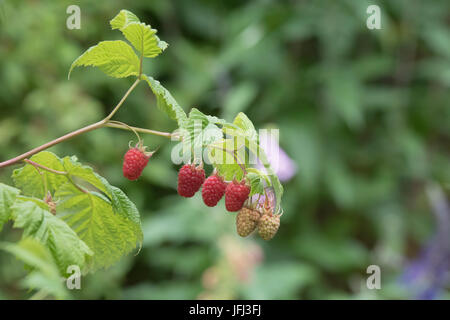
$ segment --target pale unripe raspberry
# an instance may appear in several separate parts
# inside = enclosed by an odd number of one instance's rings
[[[258,226],[258,233],[262,239],[267,240],[269,240],[273,238],[277,232],[280,225],[280,215],[265,214],[260,218]]]
[[[255,229],[257,227],[259,219],[260,219],[260,215],[259,211],[251,209],[252,208],[243,207],[236,216],[236,228],[237,232],[241,237],[245,237],[252,233]]]

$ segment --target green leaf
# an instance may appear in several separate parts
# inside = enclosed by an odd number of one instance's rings
[[[219,128],[214,124],[210,123],[203,129],[202,136],[202,145],[205,146],[209,145],[222,139],[223,138],[223,134],[221,129]]]
[[[48,211],[43,209],[35,203],[30,201],[16,201],[12,208],[15,228],[23,228],[23,238],[31,237],[38,240],[49,249],[59,270],[62,275],[66,274],[67,267],[71,265],[77,265],[83,270],[89,258],[93,253],[89,248],[65,222],[53,215]]]
[[[235,150],[239,149],[243,147],[243,145],[236,145],[237,141],[233,141],[233,139],[224,139],[208,145],[208,158],[211,163],[217,170],[220,175],[224,177],[225,180],[230,180],[235,179],[240,180],[244,177],[244,173],[241,167],[237,162],[235,157],[233,155]],[[240,164],[245,167],[245,162]]]
[[[89,190],[104,192],[107,196],[111,197],[111,195],[106,184],[108,184],[106,180],[94,172],[94,170],[90,167],[79,163],[76,156],[72,156],[70,157],[66,157],[62,159],[64,169],[68,174],[69,180]]]
[[[146,75],[142,75],[143,79],[146,80],[151,89],[156,97],[157,101],[157,107],[162,111],[166,113],[169,117],[177,122],[179,127],[183,128],[186,126],[187,118],[186,114],[167,89],[164,88],[160,83],[160,82],[151,77]]]
[[[41,152],[30,159],[48,168],[66,172],[66,175],[58,175],[42,170],[50,183],[48,189],[59,202],[56,209],[57,216],[62,218],[78,235],[89,247],[94,253],[89,266],[92,269],[108,266],[133,249],[142,241],[142,234],[139,213],[135,206],[121,190],[109,184],[106,179],[95,173],[91,167],[83,165],[74,156],[61,159],[49,152]],[[34,167],[28,164],[14,174],[16,182],[27,191],[27,195],[36,195],[35,190],[40,190],[43,199],[42,180]],[[33,199],[34,202],[38,201],[37,205],[43,202],[38,199]],[[58,180],[51,179],[58,176]]]
[[[135,23],[137,22],[129,24],[121,30],[124,35],[128,41],[130,41],[137,50],[142,53],[144,57],[148,57],[152,58],[157,56],[163,52],[167,48],[168,44],[160,40],[156,35],[157,30],[153,29],[149,26],[144,23]]]
[[[249,142],[253,142],[258,143],[258,135],[255,129],[253,124],[244,113],[240,112],[235,118],[232,124],[226,123],[223,127],[223,132],[230,136],[241,138],[248,140]],[[246,143],[247,148],[249,143]]]
[[[12,212],[10,208],[13,204],[15,202],[16,198],[20,192],[21,191],[17,189],[7,185],[0,183],[0,231],[2,230],[4,223],[6,223],[11,217],[11,212]]]
[[[235,118],[233,122],[233,124],[242,130],[245,137],[247,137],[250,141],[257,142],[258,140],[258,135],[253,124],[250,120],[244,113],[240,112]]]
[[[69,71],[69,78],[73,69],[78,66],[93,66],[97,67],[108,75],[117,78],[121,78],[131,76],[138,76],[139,74],[140,64],[139,59],[133,50],[132,47],[125,42],[120,40],[114,41],[103,41],[96,45],[91,47],[73,62]]]
[[[283,187],[280,182],[278,177],[273,170],[268,160],[264,150],[255,142],[250,142],[248,146],[249,150],[256,156],[257,156],[263,165],[267,172],[267,176],[270,178],[271,184],[274,189],[275,196],[276,200],[276,205],[275,212],[277,213],[282,210],[281,205],[281,200],[283,193]]]
[[[248,172],[247,177],[250,182],[251,190],[249,196],[252,196],[256,194],[264,194],[265,182],[266,181],[262,173],[252,172]],[[251,169],[253,168],[249,168],[249,170]]]
[[[57,208],[60,217],[70,225],[78,235],[94,252],[94,256],[92,260],[91,269],[94,270],[104,267],[108,267],[115,262],[123,255],[128,253],[136,247],[136,244],[142,242],[142,232],[138,212],[135,206],[123,193],[120,189],[108,185],[108,191],[112,196],[112,200],[100,194],[92,192],[83,192],[78,189],[71,183],[67,183],[57,191],[55,197],[61,200]]]
[[[223,125],[227,122],[224,120],[214,116],[206,115],[196,108],[192,108],[189,113],[189,118],[190,122],[193,122],[198,121],[202,123],[202,128],[206,127],[209,124],[214,124]]]
[[[65,288],[57,267],[49,250],[37,240],[32,238],[24,238],[18,243],[0,243],[0,249],[8,252],[14,255],[28,266],[32,268],[32,271],[21,281],[21,285],[27,288],[45,291],[46,294],[50,294],[59,299],[65,299],[69,297],[68,291]]]
[[[183,137],[185,143],[186,142],[193,141],[195,146],[202,148],[203,147],[222,139],[223,135],[222,130],[215,124],[222,125],[225,123],[225,120],[217,118],[212,116],[206,115],[197,109],[196,108],[192,108],[189,114],[189,116],[184,128],[185,130]]]
[[[47,184],[47,190],[53,194],[60,187],[67,182],[71,181],[87,188],[94,188],[111,196],[100,177],[95,173],[91,167],[83,165],[77,161],[77,156],[67,157],[61,159],[51,152],[44,151],[30,157],[30,160],[54,170],[67,173],[66,175],[60,175],[49,172],[43,169],[39,169],[41,173],[31,164],[27,164],[23,167],[14,171],[12,177],[17,187],[21,188],[24,195],[43,199],[45,195],[44,184]]]
[[[165,42],[160,40],[156,35],[157,30],[153,29],[148,25],[139,21],[138,17],[131,12],[126,10],[121,10],[119,14],[110,21],[112,29],[119,29],[130,43],[145,57],[155,57],[167,48],[168,44]]]
[[[43,199],[45,195],[45,189],[44,185],[47,184],[48,190],[52,193],[60,186],[68,180],[64,175],[57,175],[41,169],[39,169],[41,173],[33,166],[27,163],[24,167],[17,169],[13,171],[12,177],[16,186],[21,189],[23,194],[27,196],[36,197],[40,199]],[[65,171],[65,169],[59,158],[51,152],[44,151],[30,157],[32,158],[29,159],[37,163],[58,171]]]
[[[139,18],[136,15],[129,11],[122,9],[110,22],[110,24],[113,30],[116,29],[120,29],[127,25],[127,24],[136,22],[140,22]]]

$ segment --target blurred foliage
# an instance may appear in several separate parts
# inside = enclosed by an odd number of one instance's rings
[[[436,232],[436,226],[425,190],[430,183],[438,184],[449,195],[450,95],[450,3],[446,0],[429,1],[409,0],[379,1],[326,0],[308,1],[236,1],[176,0],[96,1],[0,0],[0,159],[5,160],[70,131],[100,119],[115,105],[131,83],[132,79],[112,80],[94,68],[74,72],[69,82],[66,75],[73,60],[88,47],[103,39],[117,40],[119,35],[104,26],[121,8],[129,9],[159,31],[158,35],[170,44],[165,54],[146,64],[144,72],[160,80],[186,110],[194,106],[207,113],[220,116],[230,121],[237,112],[244,110],[258,128],[272,126],[280,128],[280,144],[298,165],[297,175],[285,185],[284,212],[278,236],[266,243],[256,238],[239,239],[234,230],[234,215],[226,213],[222,202],[213,210],[204,206],[199,195],[187,200],[176,195],[176,166],[170,162],[171,143],[163,138],[145,137],[145,142],[152,147],[160,146],[140,180],[132,183],[122,177],[121,161],[133,134],[108,128],[86,134],[49,149],[62,157],[74,154],[127,193],[140,210],[144,231],[144,246],[138,255],[130,254],[115,266],[82,279],[82,290],[69,292],[72,297],[81,299],[120,298],[145,299],[244,298],[248,299],[415,298],[416,291],[405,289],[399,279],[408,264]],[[171,131],[175,124],[155,108],[155,101],[149,89],[142,85],[134,91],[116,117],[127,123],[156,130]],[[25,273],[21,262],[0,251],[0,299],[20,299],[31,297],[20,285]],[[371,264],[380,265],[382,272],[382,290],[366,290],[366,267]],[[381,6],[382,30],[366,29],[366,7],[375,2]],[[81,7],[81,30],[66,29],[66,7],[75,3]],[[0,236],[0,241],[16,241],[20,235],[7,224]],[[9,184],[12,167],[0,170],[0,181]],[[438,297],[450,298],[448,280]]]

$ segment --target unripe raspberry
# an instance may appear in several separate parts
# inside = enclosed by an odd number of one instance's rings
[[[243,207],[236,216],[236,226],[237,232],[241,237],[245,237],[252,233],[255,229],[257,227],[259,219],[260,219],[260,215],[259,211],[251,209],[252,208]]]
[[[225,192],[227,186],[223,179],[215,174],[213,174],[204,181],[202,188],[202,197],[204,202],[207,206],[212,207],[216,206],[217,204],[223,196]]]
[[[130,180],[135,180],[139,178],[143,170],[146,166],[153,152],[145,152],[145,148],[141,146],[137,146],[129,149],[124,156],[123,167],[123,176]]]
[[[54,201],[53,200],[52,196],[50,191],[48,191],[47,194],[44,199],[44,202],[47,203],[49,211],[54,215],[56,215],[56,207],[57,203]]]
[[[231,212],[239,211],[242,208],[245,201],[248,197],[250,192],[250,188],[245,184],[245,180],[241,180],[243,181],[239,182],[234,181],[228,184],[225,193],[225,201],[226,209]]]
[[[266,214],[264,214],[259,221],[258,228],[258,233],[261,238],[265,240],[269,240],[273,238],[277,232],[280,225],[280,215]]]
[[[178,192],[180,196],[187,197],[192,197],[199,190],[203,183],[205,179],[205,173],[203,167],[196,167],[192,164],[185,164],[180,170],[178,176]]]

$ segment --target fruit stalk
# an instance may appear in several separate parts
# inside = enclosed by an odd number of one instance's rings
[[[128,130],[127,125],[120,125],[110,122],[110,120],[119,109],[132,91],[136,87],[140,80],[138,78],[131,86],[127,91],[119,102],[114,108],[111,113],[102,120],[79,129],[71,132],[51,141],[13,158],[0,163],[0,169],[14,164],[24,160],[35,154],[40,152],[53,146],[77,136],[100,128],[107,127],[118,128]],[[131,127],[134,131],[150,134],[167,137],[171,137],[170,133],[161,132],[142,128]]]

